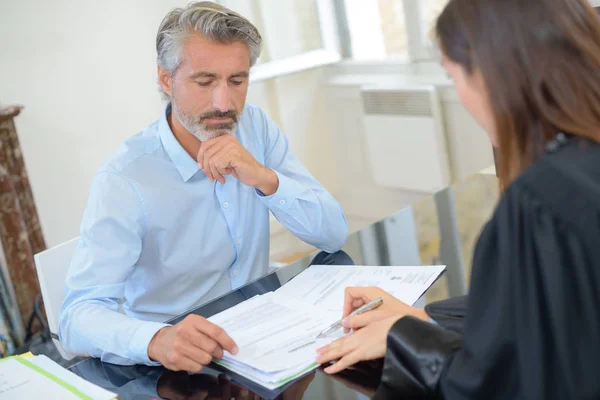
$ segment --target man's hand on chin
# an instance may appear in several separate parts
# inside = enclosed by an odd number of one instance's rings
[[[227,175],[231,175],[247,186],[254,187],[267,196],[275,194],[279,186],[279,180],[274,171],[266,167],[258,162],[233,135],[228,134],[203,142],[202,142],[197,158],[198,165],[202,169],[211,182],[218,181],[224,185]]]

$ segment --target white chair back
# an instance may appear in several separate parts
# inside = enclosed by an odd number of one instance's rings
[[[36,268],[50,330],[53,337],[53,341],[62,357],[69,360],[76,356],[66,352],[62,347],[57,339],[59,314],[60,309],[65,296],[65,281],[70,264],[76,248],[79,242],[79,237],[39,253],[34,256]]]

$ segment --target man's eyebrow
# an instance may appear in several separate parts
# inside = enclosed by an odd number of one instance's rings
[[[190,74],[190,79],[203,78],[218,78],[219,76],[218,74],[204,71],[194,72],[191,76]],[[241,71],[231,75],[230,78],[247,78],[249,77],[249,73],[245,71]]]
[[[213,73],[202,71],[201,71],[193,73],[190,77],[191,79],[202,78],[200,77],[209,78],[216,78],[219,76],[215,73]]]
[[[248,78],[249,76],[248,72],[244,71],[233,74],[233,75],[230,76],[230,78]]]

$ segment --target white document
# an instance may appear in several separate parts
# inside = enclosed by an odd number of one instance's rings
[[[384,267],[362,266],[321,266],[315,265],[302,272],[276,291],[286,296],[308,302],[322,309],[342,313],[343,309],[345,288],[354,287],[377,286],[409,305],[413,305],[427,290],[435,281],[445,269],[445,266],[388,266]]]
[[[0,400],[23,400],[44,398],[45,399],[77,400],[81,399],[108,400],[114,398],[114,394],[99,388],[97,392],[90,389],[95,386],[83,381],[88,385],[81,385],[82,389],[90,390],[85,392],[63,380],[45,369],[19,357],[12,357],[0,361]],[[63,369],[66,374],[75,375],[68,371]]]

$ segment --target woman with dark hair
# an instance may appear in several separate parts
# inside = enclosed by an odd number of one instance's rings
[[[446,71],[452,77],[462,103],[484,129],[497,149],[498,174],[503,192],[494,215],[482,231],[475,252],[463,336],[458,335],[432,321],[424,310],[413,309],[376,288],[348,288],[344,315],[373,298],[385,296],[383,307],[345,321],[345,326],[356,331],[318,351],[320,364],[338,360],[325,370],[332,374],[360,361],[385,357],[383,376],[376,398],[398,398],[399,394],[461,399],[519,398],[526,399],[600,399],[600,21],[587,0],[451,0],[437,20],[436,31]]]

